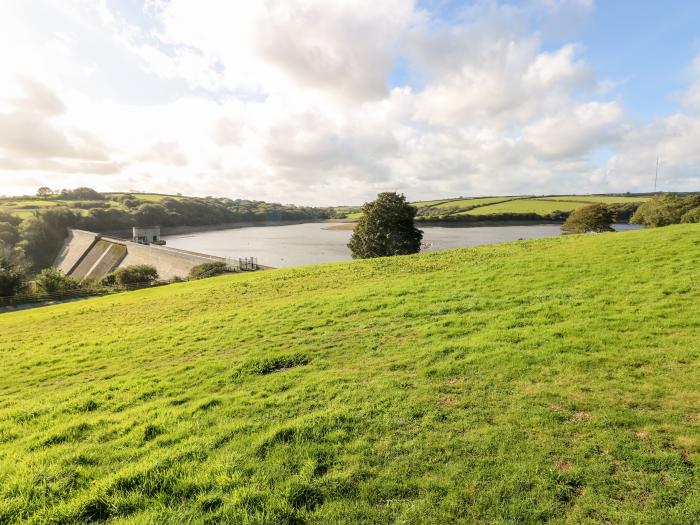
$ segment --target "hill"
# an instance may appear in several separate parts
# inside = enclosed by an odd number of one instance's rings
[[[386,259],[322,265],[214,278],[0,316],[0,522],[67,523],[366,523],[695,523],[700,509],[700,322],[699,225],[683,225],[634,232],[562,237]]]
[[[652,195],[570,195],[530,196],[495,196],[491,197],[451,198],[427,201],[419,201],[411,203],[417,208],[417,221],[475,222],[520,220],[551,221],[561,222],[576,208],[596,203],[604,203],[610,205],[616,212],[621,222],[626,222],[639,204],[649,199]],[[347,219],[357,219],[363,214],[357,209],[348,209],[346,215]]]
[[[45,195],[41,197],[0,197],[0,254],[7,249],[21,254],[35,272],[52,264],[62,245],[68,228],[73,228],[128,237],[133,226],[159,225],[167,229],[182,226],[205,228],[239,225],[316,221],[330,218],[335,212],[329,208],[301,207],[261,201],[207,197],[201,198],[155,194],[100,193],[91,188],[84,187]]]

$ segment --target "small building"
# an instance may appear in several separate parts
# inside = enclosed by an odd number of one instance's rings
[[[166,243],[160,239],[160,226],[137,227],[135,226],[132,230],[132,241],[141,244],[152,244],[163,245]]]

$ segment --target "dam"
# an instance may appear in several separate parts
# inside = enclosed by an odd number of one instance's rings
[[[187,277],[192,268],[201,264],[215,262],[229,263],[229,259],[143,242],[136,242],[77,229],[70,229],[61,250],[54,262],[54,266],[60,269],[64,274],[80,280],[91,279],[98,280],[120,268],[140,264],[147,264],[155,267],[160,278],[166,280]]]

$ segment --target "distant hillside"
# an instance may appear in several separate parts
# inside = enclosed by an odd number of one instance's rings
[[[307,207],[240,199],[209,197],[190,197],[186,196],[148,193],[95,193],[88,198],[79,193],[77,197],[70,195],[70,191],[66,194],[58,194],[41,197],[0,197],[0,214],[4,213],[24,218],[32,216],[35,212],[57,207],[66,207],[71,209],[90,220],[91,216],[101,216],[106,209],[114,216],[112,220],[121,223],[127,220],[124,214],[132,213],[145,204],[164,206],[165,209],[157,208],[150,208],[151,214],[160,214],[159,223],[166,225],[181,222],[180,216],[186,207],[192,208],[186,219],[199,223],[207,224],[213,221],[259,220],[292,219],[296,218],[311,219],[326,218],[332,215],[332,208]],[[101,210],[94,213],[90,210]]]
[[[570,236],[424,254],[220,277],[0,316],[0,523],[534,523],[696,523],[700,505],[700,317],[696,314],[700,299],[700,225],[682,225],[635,232]]]
[[[554,221],[564,221],[570,212],[579,207],[595,203],[604,203],[614,207],[621,222],[626,222],[640,203],[649,199],[651,195],[553,195],[549,196],[501,196],[465,198],[461,197],[417,202],[411,203],[418,208],[417,221],[473,222],[515,220]],[[346,217],[351,219],[361,217],[360,209],[349,212]]]
[[[126,235],[132,226],[158,225],[164,228],[182,226],[210,227],[231,224],[298,222],[321,220],[336,216],[332,208],[307,207],[238,199],[206,197],[202,198],[169,195],[134,193],[110,193],[102,194],[90,188],[77,188],[39,197],[0,197],[0,249],[7,248],[19,250],[27,256],[34,270],[50,265],[58,253],[68,228],[77,228],[101,233],[118,231]]]

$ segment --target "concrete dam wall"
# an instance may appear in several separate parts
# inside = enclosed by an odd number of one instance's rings
[[[177,277],[186,277],[192,267],[208,262],[225,261],[222,258],[150,244],[146,245],[81,230],[69,230],[69,233],[54,264],[66,274],[79,279],[99,279],[119,268],[139,264],[149,264],[156,268],[161,279],[171,279]]]

